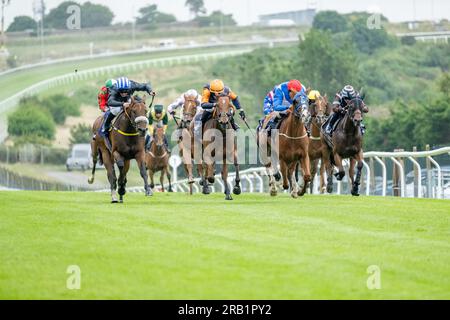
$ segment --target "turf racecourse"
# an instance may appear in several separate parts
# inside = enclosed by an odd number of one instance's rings
[[[274,199],[264,195],[241,195],[232,202],[225,202],[221,194],[188,196],[184,194],[157,194],[152,198],[146,198],[141,194],[126,195],[126,203],[114,205],[108,203],[109,195],[100,193],[0,192],[0,299],[298,299],[363,299],[450,298],[450,201],[369,197],[354,198],[347,196],[309,196],[295,200],[284,194]],[[81,270],[81,290],[68,290],[66,286],[68,265],[78,265]],[[367,289],[367,267],[377,264],[381,271],[381,290]]]

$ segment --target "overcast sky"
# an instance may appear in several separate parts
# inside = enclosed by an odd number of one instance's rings
[[[335,10],[342,13],[354,11],[381,11],[390,21],[427,20],[439,20],[443,18],[450,19],[450,0],[339,0],[280,0],[274,1],[252,0],[204,0],[207,11],[221,10],[227,13],[232,13],[239,25],[248,25],[258,20],[258,15],[263,14],[304,9],[310,6],[314,6],[319,10]],[[122,22],[131,21],[133,17],[137,15],[139,8],[151,4],[157,4],[159,10],[173,14],[181,21],[192,18],[184,4],[186,0],[90,0],[90,2],[106,5],[115,13],[115,22]],[[8,26],[16,15],[33,15],[33,0],[12,0],[5,12],[5,25]],[[63,0],[45,0],[48,9],[56,7]],[[86,0],[77,0],[82,4]]]

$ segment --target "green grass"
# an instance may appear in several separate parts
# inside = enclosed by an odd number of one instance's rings
[[[221,194],[189,197],[183,194],[157,194],[151,199],[139,194],[126,195],[126,204],[110,205],[108,194],[79,193],[1,192],[0,197],[0,299],[85,299],[130,299],[134,298],[163,299],[345,299],[408,299],[450,299],[450,262],[449,223],[450,201],[369,197],[308,196],[295,201],[285,194],[273,199],[264,195],[243,194],[231,202],[225,202]],[[81,269],[81,290],[68,290],[66,286],[68,265],[78,265]],[[378,265],[381,270],[381,290],[369,290],[366,285],[368,275],[366,271],[369,265]]]

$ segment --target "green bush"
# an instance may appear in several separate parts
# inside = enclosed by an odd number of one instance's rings
[[[12,136],[35,138],[50,140],[54,139],[55,133],[55,125],[49,112],[43,109],[34,107],[28,104],[25,104],[8,117],[8,134]]]
[[[78,125],[72,128],[70,132],[71,132],[71,136],[70,141],[71,145],[76,144],[89,143],[92,138],[91,128],[89,125],[83,124],[78,124]]]
[[[40,103],[41,108],[48,110],[52,116],[56,124],[63,124],[68,116],[80,116],[81,114],[79,109],[80,105],[72,99],[69,98],[63,95],[57,94],[59,95],[54,95],[47,98],[43,99]]]

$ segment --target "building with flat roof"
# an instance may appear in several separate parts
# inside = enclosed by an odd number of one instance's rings
[[[259,16],[259,24],[267,26],[274,24],[274,21],[280,22],[283,21],[287,21],[282,24],[294,24],[300,26],[312,26],[313,21],[316,14],[316,9],[305,9],[307,10],[292,11],[272,14],[262,15]]]

